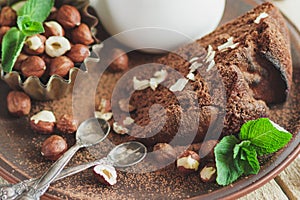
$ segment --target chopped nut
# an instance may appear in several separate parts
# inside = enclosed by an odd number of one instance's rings
[[[73,118],[73,117],[68,114],[65,114],[63,115],[58,119],[56,127],[57,127],[58,131],[62,132],[60,133],[71,134],[77,131],[78,123],[78,121],[74,119]]]
[[[113,125],[113,129],[115,133],[122,135],[126,134],[130,131],[128,129],[117,122],[114,122]]]
[[[138,80],[134,75],[133,80],[133,84],[134,90],[143,90],[149,87],[150,85],[149,80]]]
[[[182,79],[178,79],[177,82],[170,87],[170,91],[174,92],[179,91],[183,91],[183,90],[188,82],[188,79],[184,78],[180,78]]]
[[[100,101],[100,103],[98,107],[98,111],[103,113],[107,113],[107,112],[111,111],[111,105],[109,100],[105,99],[102,98]]]
[[[114,167],[109,165],[98,165],[94,167],[93,170],[95,176],[102,184],[109,185],[109,186],[113,185],[117,183],[117,173]]]
[[[112,118],[113,114],[114,113],[110,112],[104,113],[99,111],[95,111],[94,116],[97,118],[102,119],[106,121],[108,121]]]
[[[206,165],[200,172],[200,179],[204,182],[214,182],[216,179],[217,172],[216,167],[214,163],[210,163]]]
[[[179,171],[180,172],[184,174],[189,174],[193,172],[197,171],[200,163],[200,159],[199,155],[195,152],[193,151],[187,150],[178,158],[176,164],[177,164],[177,168]]]

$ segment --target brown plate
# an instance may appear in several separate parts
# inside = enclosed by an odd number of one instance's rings
[[[282,171],[287,165],[295,159],[300,150],[299,146],[300,136],[299,132],[300,126],[300,59],[300,34],[292,24],[287,20],[288,25],[290,29],[294,74],[294,79],[290,94],[286,102],[282,105],[276,105],[271,108],[271,118],[275,121],[289,130],[294,135],[293,139],[284,149],[268,158],[262,160],[262,168],[258,175],[241,178],[235,183],[226,187],[221,187],[214,183],[208,184],[201,183],[197,174],[187,177],[181,176],[175,171],[169,168],[155,172],[147,173],[135,173],[142,165],[135,166],[131,172],[118,171],[118,184],[112,187],[106,187],[98,183],[89,170],[56,182],[52,185],[43,199],[184,199],[188,198],[197,199],[233,199],[246,194],[261,186],[269,181]],[[10,116],[6,108],[6,96],[10,89],[3,81],[0,81],[0,125],[1,129],[0,134],[0,175],[9,181],[13,183],[29,178],[39,176],[53,163],[44,159],[39,153],[42,141],[49,136],[34,133],[30,130],[28,120],[26,117],[18,119]],[[69,95],[64,98],[53,102],[33,102],[31,114],[43,109],[51,109],[58,116],[63,113],[72,111],[72,97]],[[225,14],[222,23],[239,16],[250,9],[262,1],[254,0],[227,0],[227,5]],[[69,166],[98,158],[104,155],[112,146],[102,143],[93,148],[80,150],[71,161]],[[109,98],[114,88],[115,82],[123,75],[120,73],[104,73],[99,83],[96,101],[99,100],[99,96]],[[152,60],[154,56],[149,56],[136,52],[129,53],[131,64],[135,64],[147,60]],[[83,106],[83,104],[79,104],[78,110],[87,111],[93,111],[94,105]],[[114,134],[110,134],[109,139],[115,143],[121,142],[122,138],[118,137]],[[73,135],[65,135],[70,144],[74,143]],[[82,90],[82,97],[89,91]]]

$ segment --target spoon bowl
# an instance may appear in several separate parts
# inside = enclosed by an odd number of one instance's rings
[[[134,141],[130,141],[130,142],[123,143],[113,148],[109,153],[107,157],[113,164],[115,167],[119,168],[123,168],[135,165],[144,159],[147,153],[147,149],[142,143]]]
[[[85,147],[88,147],[96,144],[104,140],[110,131],[110,127],[108,123],[105,120],[97,118],[91,118],[81,123],[76,133],[76,141]]]

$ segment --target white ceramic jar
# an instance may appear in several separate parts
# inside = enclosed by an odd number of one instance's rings
[[[157,52],[160,50],[172,50],[178,46],[203,36],[209,33],[215,29],[219,23],[223,15],[226,0],[90,0],[92,6],[93,6],[106,30],[113,36],[122,43],[134,49],[142,49],[149,52]]]

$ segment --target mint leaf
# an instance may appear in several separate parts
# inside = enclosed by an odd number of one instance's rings
[[[28,0],[24,5],[17,13],[18,16],[26,16],[30,17],[32,21],[39,22],[43,22],[49,16],[51,9],[54,5],[54,0]]]
[[[237,162],[234,161],[234,148],[239,142],[239,140],[234,136],[226,136],[218,143],[214,149],[215,158],[216,162],[217,174],[217,178],[216,180],[219,185],[223,185],[224,186],[229,184],[236,180],[243,174],[243,170],[239,167]]]
[[[24,34],[19,30],[15,27],[13,27],[4,35],[2,43],[2,67],[4,72],[11,72],[12,69],[16,60],[20,53],[24,44],[26,37],[26,35]]]
[[[256,174],[259,172],[260,168],[259,162],[257,158],[257,154],[255,148],[251,146],[251,142],[249,141],[243,141],[239,144],[235,145],[234,150],[234,160],[242,169],[244,174],[247,175],[252,174]]]
[[[28,16],[20,16],[19,18],[18,16],[17,23],[18,27],[25,35],[30,36],[34,35],[35,34],[43,33],[44,31],[43,24],[40,22],[31,21],[31,18]]]
[[[249,121],[242,126],[240,131],[239,138],[242,140],[249,140],[259,156],[268,154],[273,153],[277,151],[283,147],[291,140],[292,136],[292,134],[287,131],[267,118],[259,118],[261,119]]]

